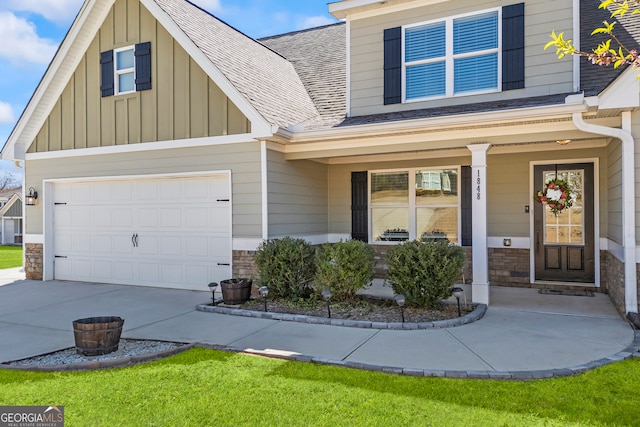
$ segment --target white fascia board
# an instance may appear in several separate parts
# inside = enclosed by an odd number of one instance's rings
[[[431,130],[464,125],[495,122],[503,124],[508,120],[527,120],[569,115],[575,112],[584,112],[588,110],[584,103],[577,104],[561,104],[553,106],[533,107],[509,110],[444,116],[421,119],[403,120],[377,124],[368,124],[311,131],[292,132],[282,128],[278,130],[277,135],[292,141],[308,141],[359,136],[376,135],[387,132],[417,130],[427,128]]]
[[[54,57],[2,150],[2,160],[24,159],[24,154],[37,135],[85,53],[98,30],[106,18],[115,0],[86,0],[72,25],[58,49]],[[22,145],[22,149],[16,149],[15,145]]]
[[[369,17],[426,6],[450,0],[420,0],[416,1],[406,0],[346,0],[327,4],[330,13],[337,19],[343,19],[349,16],[355,19],[359,19]]]
[[[186,51],[224,93],[249,120],[251,123],[253,133],[264,135],[268,134],[271,129],[271,126],[254,107],[236,88],[211,61],[204,53],[164,11],[154,0],[140,0],[141,2],[170,34]]]
[[[619,109],[636,108],[640,107],[640,81],[638,78],[640,71],[630,67],[611,83],[599,96],[598,103],[598,109]]]
[[[250,134],[241,134],[237,135],[208,137],[143,143],[111,146],[86,148],[69,150],[61,150],[37,153],[29,153],[25,155],[26,160],[38,160],[60,158],[65,158],[96,155],[130,153],[135,152],[161,150],[164,149],[176,149],[220,145],[225,145],[243,143],[258,142],[257,136]]]

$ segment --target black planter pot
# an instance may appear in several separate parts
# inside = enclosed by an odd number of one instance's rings
[[[252,280],[247,278],[235,278],[231,279],[223,280],[220,283],[224,304],[235,305],[244,303],[250,299],[252,286]]]

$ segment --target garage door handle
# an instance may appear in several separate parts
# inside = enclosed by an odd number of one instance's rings
[[[228,263],[217,263],[218,266],[230,266],[230,264]]]
[[[67,257],[68,256],[63,256],[55,255],[55,258],[62,258],[66,259]]]
[[[135,232],[132,236],[132,241],[133,247],[138,247],[138,234],[136,233]]]

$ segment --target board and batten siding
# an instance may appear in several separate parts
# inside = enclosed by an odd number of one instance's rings
[[[494,8],[517,3],[491,0],[443,2],[427,6],[373,17],[351,20],[350,88],[351,115],[354,116],[465,104],[573,92],[573,68],[571,58],[558,60],[553,49],[543,50],[544,45],[550,40],[551,31],[571,33],[573,27],[572,16],[572,0],[562,0],[551,2],[544,0],[531,0],[525,2],[525,88],[489,94],[464,96],[383,106],[384,77],[383,68],[383,34],[385,29]]]
[[[293,161],[285,161],[283,153],[271,150],[267,150],[268,176],[268,200],[269,238],[274,238],[286,236],[304,236],[321,234],[325,236],[328,232],[328,199],[327,176],[328,167],[324,164],[307,160]]]
[[[117,0],[31,146],[29,153],[98,147],[246,133],[250,132],[251,123],[138,0]],[[100,52],[132,45],[142,42],[151,42],[152,80],[152,89],[124,95],[101,97]]]
[[[34,187],[40,192],[40,197],[36,206],[30,206],[25,226],[27,234],[43,234],[43,204],[47,202],[46,194],[42,192],[43,180],[56,179],[76,178],[80,180],[87,177],[91,178],[172,174],[186,174],[196,172],[224,171],[231,170],[232,190],[233,238],[262,238],[261,158],[259,141],[211,146],[134,152],[128,153],[32,160],[26,160],[25,188]]]

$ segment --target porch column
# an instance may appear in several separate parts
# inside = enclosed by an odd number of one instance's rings
[[[471,204],[472,208],[472,259],[473,276],[472,287],[472,301],[475,303],[489,304],[488,256],[487,223],[487,186],[486,182],[487,170],[487,152],[491,144],[474,144],[466,146],[472,152],[472,200]]]

